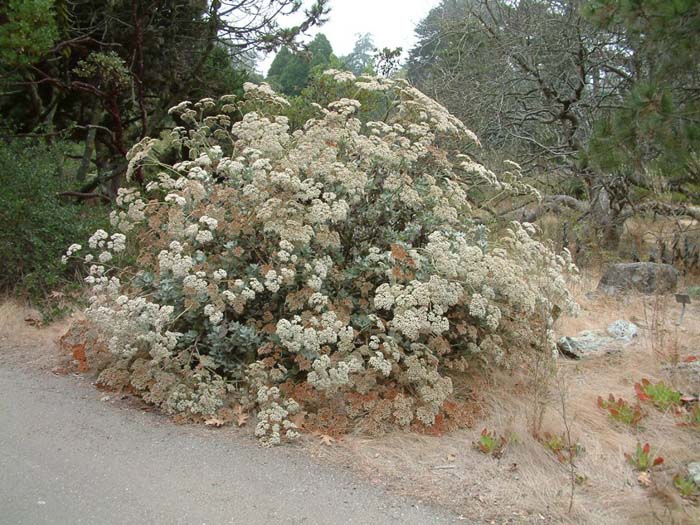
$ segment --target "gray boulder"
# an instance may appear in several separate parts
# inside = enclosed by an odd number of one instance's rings
[[[636,336],[638,332],[638,327],[633,323],[622,319],[618,319],[610,324],[607,328],[607,333],[612,337],[625,343],[631,342],[632,338]]]
[[[695,461],[688,463],[687,468],[689,475],[689,477],[693,480],[696,485],[700,486],[700,461]]]
[[[560,338],[557,344],[559,351],[565,356],[576,359],[580,359],[596,355],[613,353],[621,351],[623,347],[628,345],[637,334],[639,328],[634,324],[625,320],[620,319],[615,321],[608,326],[606,331],[600,330],[587,330],[580,333],[575,336],[567,336]]]
[[[612,264],[607,268],[598,285],[598,290],[608,294],[615,294],[623,292],[635,291],[645,294],[661,294],[675,292],[679,275],[678,271],[672,265],[646,262],[638,262],[636,263],[624,263]]]
[[[558,350],[565,356],[576,359],[580,359],[600,353],[606,348],[610,348],[611,344],[615,342],[613,338],[600,335],[595,331],[584,331],[575,336],[565,336],[559,339],[557,343]]]

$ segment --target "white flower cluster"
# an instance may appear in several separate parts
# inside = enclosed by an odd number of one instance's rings
[[[70,245],[65,254],[65,255],[62,256],[61,260],[62,264],[67,264],[69,258],[82,249],[82,245],[75,243]]]
[[[434,356],[421,357],[418,353],[405,358],[406,371],[401,376],[402,380],[413,386],[418,393],[418,397],[422,404],[416,410],[416,418],[426,425],[432,425],[444,402],[452,392],[452,384],[449,378],[440,376],[431,360],[435,360]]]
[[[375,351],[374,355],[368,359],[368,363],[370,367],[382,373],[383,376],[387,377],[391,374],[392,368],[391,362],[385,358],[382,352],[378,351]]]
[[[153,147],[157,144],[158,140],[148,137],[146,137],[137,143],[127,152],[126,159],[128,161],[128,165],[126,175],[127,180],[131,180],[134,172],[138,166],[144,162],[149,156]]]
[[[211,304],[206,304],[203,310],[204,315],[208,317],[210,323],[214,325],[218,325],[223,319],[224,315],[222,311],[218,309],[215,305]]]
[[[88,241],[89,248],[99,252],[97,259],[101,264],[105,264],[113,259],[114,254],[122,252],[126,250],[126,236],[121,233],[117,233],[110,235],[100,228],[92,235]],[[69,258],[83,248],[78,244],[74,244],[69,247],[66,253],[62,258],[62,262],[66,264]],[[90,252],[83,257],[84,262],[89,264],[95,260],[95,256]]]
[[[83,260],[93,266],[87,279],[95,295],[87,314],[95,333],[133,376],[135,360],[168,370],[168,381],[139,377],[139,391],[155,388],[168,409],[216,408],[210,397],[225,391],[219,375],[258,394],[258,436],[269,445],[296,434],[288,416],[299,408],[291,399],[284,399],[274,383],[306,381],[314,390],[340,398],[347,392],[386,394],[392,402],[384,417],[405,426],[417,421],[430,426],[453,388],[441,370],[478,354],[503,364],[519,349],[542,344],[533,332],[539,323],[550,329],[555,311],[576,309],[563,275],[574,270],[568,254],[558,255],[535,238],[533,227],[514,223],[500,240],[472,221],[472,196],[500,192],[517,195],[530,190],[519,178],[519,167],[508,163],[508,181],[467,156],[443,149],[445,134],[458,136],[449,144],[479,143],[475,136],[445,108],[401,80],[359,77],[347,72],[329,71],[327,79],[337,100],[311,109],[316,116],[292,131],[289,118],[275,113],[289,110],[287,101],[266,85],[245,84],[245,98],[225,97],[220,115],[215,101],[207,99],[170,108],[180,122],[166,139],[168,146],[185,146],[190,157],[168,167],[159,160],[155,141],[143,140],[130,154],[130,169],[146,168],[148,202],[137,189],[120,190],[111,224],[122,233],[94,232]],[[364,100],[379,100],[387,109],[381,121],[368,120]],[[119,273],[127,245],[138,263]],[[226,111],[235,110],[244,113],[233,125]],[[267,374],[262,382],[253,378],[253,369]],[[83,249],[73,244],[65,259]],[[187,381],[172,380],[175,373],[187,376]]]
[[[277,104],[283,106],[290,106],[289,101],[285,98],[279,95],[266,83],[257,84],[246,82],[243,86],[244,91],[249,98],[259,98],[266,102]]]
[[[295,439],[299,436],[296,425],[288,418],[300,411],[300,406],[292,399],[281,399],[279,388],[262,386],[257,393],[257,403],[260,408],[257,417],[258,421],[255,430],[255,434],[263,446],[271,446],[280,444],[284,439],[289,440]]]
[[[194,261],[190,255],[182,255],[183,247],[178,241],[172,241],[169,246],[169,250],[162,250],[158,255],[158,267],[161,274],[165,274],[170,271],[175,278],[183,278],[188,275],[194,266]]]
[[[120,358],[131,358],[141,351],[146,352],[156,363],[169,358],[176,346],[181,333],[170,331],[168,327],[172,319],[174,308],[170,306],[162,306],[148,301],[142,297],[130,298],[125,295],[118,295],[111,300],[105,300],[111,295],[118,293],[120,282],[112,281],[107,284],[98,285],[109,295],[94,296],[86,313],[87,318],[102,329],[101,337],[106,341],[109,352]]]
[[[341,71],[334,69],[329,69],[325,71],[324,70],[324,74],[333,77],[335,81],[340,82],[351,82],[355,81],[356,77],[352,72],[348,71]]]
[[[138,191],[131,188],[119,188],[116,200],[116,205],[123,209],[111,212],[110,217],[110,224],[114,227],[125,233],[130,232],[136,225],[145,219],[146,202],[141,199]]]
[[[302,353],[310,355],[318,355],[323,345],[337,345],[339,349],[348,352],[353,346],[354,330],[340,321],[334,311],[328,311],[323,313],[319,318],[312,315],[304,325],[301,316],[293,316],[291,320],[281,318],[276,325],[276,335],[287,350],[293,353]]]
[[[307,380],[311,385],[320,390],[327,391],[334,391],[351,384],[352,382],[351,374],[364,370],[363,364],[359,359],[352,357],[345,361],[341,361],[333,367],[329,355],[323,355],[314,361],[312,366],[313,370],[307,375]]]
[[[374,305],[381,310],[393,310],[393,318],[389,325],[412,341],[418,340],[421,335],[439,335],[449,330],[449,323],[445,315],[449,309],[457,304],[463,292],[463,288],[459,283],[453,282],[436,275],[432,275],[427,282],[415,280],[406,285],[384,283],[375,290]]]
[[[224,380],[205,370],[193,372],[190,379],[194,381],[192,386],[182,382],[177,384],[169,391],[164,403],[164,407],[167,412],[177,414],[189,413],[194,415],[213,416],[219,408],[223,407],[223,400],[229,390]]]

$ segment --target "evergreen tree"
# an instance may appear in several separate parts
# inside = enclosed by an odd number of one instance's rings
[[[630,89],[617,109],[604,116],[597,124],[590,151],[592,159],[603,168],[632,178],[639,184],[648,185],[643,176],[651,173],[657,180],[650,183],[655,186],[659,176],[670,180],[668,186],[680,190],[685,183],[700,184],[700,174],[693,167],[700,151],[700,122],[697,117],[700,112],[700,65],[696,59],[700,54],[700,4],[695,0],[626,0],[622,1],[596,0],[589,5],[590,17],[612,33],[621,36],[630,56],[629,65],[623,70],[629,79]]]
[[[344,65],[357,76],[365,72],[370,72],[374,63],[374,59],[376,50],[371,33],[357,34],[357,39],[354,45],[353,50],[350,54],[343,58]]]
[[[310,77],[315,70],[328,68],[333,58],[332,46],[324,34],[320,33],[309,43],[305,51],[295,53],[284,47],[278,52],[269,69],[267,79],[278,91],[290,96],[299,95],[304,88],[308,85]]]
[[[312,70],[318,66],[324,67],[330,64],[333,53],[332,47],[328,39],[323,33],[319,33],[309,45],[308,50],[311,55],[310,68]]]

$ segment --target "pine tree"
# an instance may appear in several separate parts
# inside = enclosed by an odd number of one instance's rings
[[[346,67],[356,75],[371,71],[374,61],[374,54],[376,49],[371,33],[357,34],[357,39],[354,45],[353,51],[343,59]]]
[[[598,121],[590,152],[593,160],[604,169],[620,172],[639,180],[640,176],[650,174],[663,177],[671,188],[679,189],[685,183],[699,183],[698,174],[688,167],[700,150],[700,122],[697,118],[700,107],[700,68],[696,59],[700,54],[700,4],[695,0],[596,0],[589,5],[589,16],[612,33],[621,35],[630,55],[629,77],[630,89],[617,110]]]
[[[309,44],[306,51],[294,53],[285,47],[281,48],[272,63],[268,72],[267,80],[279,91],[291,96],[300,94],[303,88],[307,86],[313,71],[327,68],[331,62],[333,55],[331,44],[323,34],[319,33]]]

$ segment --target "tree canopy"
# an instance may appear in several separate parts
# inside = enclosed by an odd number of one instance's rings
[[[700,51],[700,4],[690,0],[667,2],[652,0],[613,2],[606,0],[596,0],[588,6],[589,17],[608,31],[621,35],[628,56],[619,74],[629,78],[629,90],[624,93],[620,106],[600,120],[592,141],[591,152],[602,169],[646,172],[671,178],[674,186],[679,187],[688,182],[700,183],[700,173],[689,165],[697,157],[700,140],[700,66],[697,61]]]
[[[532,177],[543,176],[551,197],[547,209],[563,205],[587,213],[598,238],[615,245],[625,218],[640,207],[657,207],[656,198],[662,194],[674,201],[697,192],[698,108],[698,16],[700,5],[693,1],[536,0],[444,0],[417,26],[418,44],[411,50],[407,67],[409,80],[444,104],[476,131],[489,151],[516,159]],[[685,207],[664,208],[686,213]]]
[[[357,75],[367,72],[372,66],[374,62],[374,56],[376,49],[374,43],[372,33],[361,33],[356,35],[357,38],[352,51],[349,55],[345,56],[342,60],[347,69]]]
[[[267,75],[267,79],[273,86],[286,95],[299,95],[304,87],[308,85],[309,79],[313,72],[328,68],[334,59],[332,46],[324,34],[320,33],[307,45],[305,50],[293,53],[288,47],[282,47],[273,60]]]
[[[10,0],[0,10],[0,71],[2,87],[0,109],[6,117],[3,124],[9,133],[51,134],[56,133],[86,142],[85,157],[90,160],[97,151],[96,168],[104,173],[98,179],[112,178],[115,191],[124,167],[123,159],[130,144],[148,134],[157,133],[169,121],[168,108],[185,99],[236,92],[251,75],[255,53],[293,45],[298,36],[313,26],[322,23],[327,12],[327,0],[316,0],[305,12],[301,23],[292,27],[280,26],[281,17],[301,11],[301,3],[296,0],[154,0],[118,0],[97,3],[87,0]]]

